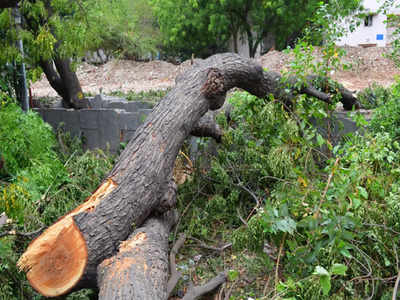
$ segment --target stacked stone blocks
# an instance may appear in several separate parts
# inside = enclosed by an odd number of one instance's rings
[[[39,108],[33,109],[41,115],[44,120],[52,126],[54,130],[62,130],[69,133],[74,137],[82,138],[84,149],[93,149],[97,148],[116,153],[120,148],[121,143],[127,143],[133,136],[136,130],[152,110],[152,104],[147,102],[129,102],[125,99],[100,95],[89,99],[90,108],[78,110],[59,108]]]

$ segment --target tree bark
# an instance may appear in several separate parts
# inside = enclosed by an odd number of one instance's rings
[[[33,287],[45,296],[56,296],[65,294],[74,289],[97,287],[98,279],[98,266],[105,260],[115,255],[121,242],[127,239],[134,227],[140,227],[152,213],[166,211],[175,205],[174,200],[176,189],[172,181],[172,172],[177,155],[185,140],[208,110],[220,109],[224,103],[226,92],[235,87],[241,88],[259,97],[265,97],[271,93],[279,94],[280,88],[277,74],[266,72],[255,61],[243,58],[235,54],[228,53],[213,56],[197,64],[176,79],[176,85],[159,103],[138,130],[123,152],[113,169],[96,191],[81,205],[63,217],[32,242],[18,262],[19,267],[27,272],[27,277]]]
[[[98,268],[98,272],[99,300],[140,299],[147,300],[162,300],[167,299],[168,259],[168,238],[170,230],[177,218],[173,214],[173,212],[169,212],[160,217],[153,217],[147,220],[143,226],[135,231],[128,239],[120,245],[118,254],[110,258],[103,261]]]
[[[64,86],[65,93],[62,99],[73,107],[77,109],[84,108],[89,108],[88,103],[85,98],[79,81],[75,71],[72,70],[70,58],[64,58],[56,57],[54,60],[55,65]]]
[[[57,58],[53,60],[41,60],[40,65],[48,80],[53,89],[57,92],[58,95],[62,97],[63,106],[66,108],[88,108],[88,103],[84,97],[80,83],[75,72],[71,68],[70,64],[70,59],[65,59]]]
[[[54,67],[54,64],[52,60],[41,60],[39,63],[44,73],[52,88],[56,91],[58,95],[62,97],[63,101],[63,106],[66,108],[71,108],[72,104],[68,101],[68,94],[64,85],[64,83],[60,76]]]

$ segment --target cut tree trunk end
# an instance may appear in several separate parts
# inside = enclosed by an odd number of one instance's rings
[[[57,296],[82,288],[98,288],[98,266],[105,260],[117,254],[120,244],[130,236],[134,227],[138,228],[155,212],[160,213],[170,210],[175,204],[176,188],[172,182],[173,167],[177,156],[186,138],[197,128],[203,128],[199,134],[208,134],[215,131],[216,127],[202,126],[200,120],[209,110],[219,109],[224,103],[226,92],[235,87],[243,89],[259,97],[265,97],[271,94],[280,96],[282,88],[276,73],[264,72],[261,66],[252,60],[245,59],[235,54],[229,53],[213,56],[196,64],[176,79],[176,85],[160,102],[137,131],[121,155],[118,161],[106,179],[87,201],[66,215],[46,230],[43,234],[33,241],[18,262],[19,267],[26,271],[30,283],[40,293],[47,296]],[[55,278],[51,266],[60,271]],[[150,296],[152,291],[147,291]]]

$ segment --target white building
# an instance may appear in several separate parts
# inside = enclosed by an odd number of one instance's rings
[[[352,32],[348,34],[339,41],[336,45],[343,46],[345,45],[352,46],[371,47],[372,46],[384,47],[390,44],[392,40],[392,34],[394,29],[389,27],[386,23],[387,17],[384,13],[379,10],[384,1],[374,0],[363,0],[363,6],[366,11],[367,15],[360,25]],[[400,14],[400,8],[391,8],[388,13],[395,14]],[[394,1],[398,4],[399,1]]]

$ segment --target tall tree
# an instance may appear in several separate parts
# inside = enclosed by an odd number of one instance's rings
[[[238,49],[237,40],[243,38],[247,39],[250,58],[254,56],[263,39],[274,36],[277,48],[284,48],[300,36],[305,27],[309,25],[321,5],[327,5],[329,13],[336,15],[345,15],[357,8],[361,0],[346,0],[341,2],[330,0],[303,0],[299,1],[283,0],[221,0],[215,1],[207,0],[203,1],[195,0],[188,1],[152,0],[162,33],[166,35],[164,40],[166,44],[175,43],[176,47],[184,46],[188,44],[197,46],[200,42],[204,46],[209,45],[216,41],[225,42],[232,36],[236,53]]]
[[[39,66],[46,76],[50,84],[63,99],[64,106],[79,108],[85,106],[84,96],[78,79],[74,70],[74,63],[88,51],[103,46],[111,51],[136,53],[142,55],[155,50],[157,33],[154,29],[151,13],[147,0],[130,1],[126,0],[111,1],[107,0],[22,0],[18,2],[23,18],[23,29],[16,33],[11,14],[11,10],[3,8],[17,4],[17,1],[10,0],[0,7],[0,29],[3,33],[0,38],[0,45],[2,49],[0,56],[0,65],[13,60],[19,61],[23,58],[17,52],[15,46],[15,40],[20,37],[24,42],[26,55],[25,59],[30,66]]]

